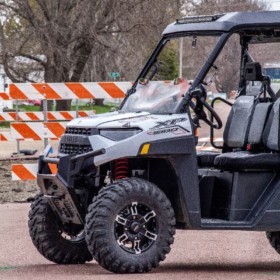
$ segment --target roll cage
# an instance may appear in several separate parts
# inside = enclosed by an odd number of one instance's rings
[[[237,91],[239,95],[245,95],[246,81],[244,75],[244,71],[247,63],[253,62],[253,59],[248,51],[249,44],[269,43],[280,42],[280,31],[279,12],[273,11],[269,12],[240,12],[217,15],[188,17],[180,19],[173,23],[167,26],[163,33],[163,36],[141,72],[139,74],[132,87],[128,92],[126,97],[120,107],[121,109],[126,100],[126,98],[135,91],[139,79],[144,78],[151,69],[165,45],[170,39],[188,36],[220,36],[218,41],[190,86],[184,97],[176,109],[176,113],[184,112],[194,94],[196,94],[196,89],[202,84],[204,79],[216,60],[227,41],[232,34],[238,34],[240,37],[241,52],[240,73],[239,83]]]

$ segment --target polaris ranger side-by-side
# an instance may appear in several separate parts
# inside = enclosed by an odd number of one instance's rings
[[[112,272],[121,273],[146,272],[158,266],[170,250],[176,228],[180,229],[265,231],[272,246],[280,253],[280,131],[279,114],[280,106],[279,91],[271,86],[270,77],[263,74],[262,65],[280,57],[275,55],[280,45],[280,11],[265,12],[241,12],[207,16],[196,16],[179,19],[164,30],[162,38],[126,96],[118,111],[74,120],[68,123],[65,133],[61,138],[57,157],[49,157],[50,147],[46,148],[39,160],[38,182],[41,192],[32,204],[29,216],[29,227],[32,240],[39,252],[48,259],[59,264],[83,263],[94,259],[102,266]],[[166,64],[160,59],[165,49],[179,45],[182,37],[183,42],[184,78],[180,77],[168,82],[157,81]],[[236,80],[237,97],[233,104],[221,98],[214,99],[211,106],[206,102],[207,88],[226,75],[226,69],[230,74],[228,80]],[[201,119],[211,127],[212,144],[221,152],[196,152],[196,134]],[[224,128],[223,144],[220,148],[213,140],[214,130],[222,128],[222,121],[214,109],[216,101],[232,107]],[[57,175],[52,175],[48,163],[56,163],[58,167]],[[258,90],[250,91],[248,84],[259,82]],[[235,55],[234,62],[226,58]]]

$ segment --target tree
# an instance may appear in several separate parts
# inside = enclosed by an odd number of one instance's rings
[[[142,63],[140,53],[146,50],[148,45],[156,40],[164,26],[180,13],[181,0],[168,0],[162,5],[162,0],[59,0],[6,0],[6,2],[0,2],[2,21],[0,25],[0,32],[2,61],[6,73],[13,82],[34,81],[35,73],[46,82],[79,82],[89,59],[92,61],[90,73],[93,80],[108,80],[107,71],[116,68],[124,73],[134,72]],[[66,102],[58,102],[57,110],[69,109],[71,100]]]
[[[239,37],[235,36],[229,40],[215,63],[219,66],[215,81],[216,89],[220,92],[224,92],[228,94],[233,90],[237,90],[239,75],[240,52]],[[201,14],[199,15],[208,14],[222,14],[227,12],[244,11],[251,11],[264,10],[268,7],[265,2],[260,0],[211,0],[191,1],[187,0],[184,4],[185,9],[190,15]],[[199,55],[196,56],[196,64],[201,65],[209,53],[209,46],[211,46],[208,37],[204,44],[200,43]],[[188,56],[188,54],[191,50],[186,50],[185,55]]]
[[[179,71],[179,65],[178,46],[178,42],[174,40],[168,42],[165,47],[160,54],[157,59],[157,63],[158,70],[153,78],[153,80],[159,80],[157,81],[166,80],[173,80],[177,77],[179,76],[178,69]]]
[[[263,0],[185,0],[184,3],[184,10],[189,14],[207,14],[224,13],[242,11],[249,11],[264,10],[268,7],[267,3]]]

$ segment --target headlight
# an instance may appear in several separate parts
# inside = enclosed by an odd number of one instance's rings
[[[100,135],[114,141],[120,141],[131,137],[141,132],[142,132],[142,130],[138,128],[132,128],[130,129],[104,129],[100,130]]]

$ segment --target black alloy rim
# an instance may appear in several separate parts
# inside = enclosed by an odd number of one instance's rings
[[[144,252],[150,248],[155,242],[158,236],[157,231],[156,213],[147,206],[143,204],[137,202],[133,202],[128,205],[119,212],[115,219],[114,227],[115,233],[115,237],[118,244],[123,250],[131,254],[140,254]]]

